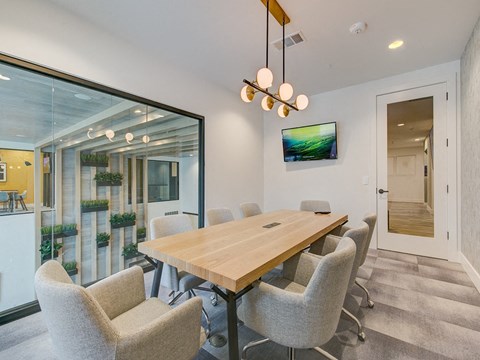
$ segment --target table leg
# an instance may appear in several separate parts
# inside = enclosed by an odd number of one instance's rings
[[[237,323],[238,319],[237,317],[236,298],[236,294],[228,289],[227,291],[227,320],[228,338],[229,356],[229,360],[239,360],[238,332]]]
[[[163,267],[163,262],[156,260],[155,263],[156,263],[155,268],[154,278],[153,280],[151,292],[151,297],[158,297],[161,279]]]

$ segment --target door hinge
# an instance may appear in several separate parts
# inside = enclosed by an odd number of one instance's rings
[[[449,185],[447,185],[447,193],[449,193]]]
[[[449,240],[449,232],[447,230],[447,240]]]
[[[449,146],[449,142],[447,137],[446,142],[446,146],[448,147]]]
[[[446,92],[446,99],[448,102],[449,98],[449,94],[450,93]]]

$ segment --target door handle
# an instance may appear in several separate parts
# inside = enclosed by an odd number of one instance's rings
[[[390,191],[386,190],[380,189],[378,191],[379,194],[387,193]]]

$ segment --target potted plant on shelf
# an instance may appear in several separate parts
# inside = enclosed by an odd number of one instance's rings
[[[62,225],[58,225],[54,226],[45,226],[40,229],[42,237],[42,240],[51,240],[52,238],[56,239],[62,237]]]
[[[146,228],[144,227],[140,228],[138,228],[137,231],[137,242],[146,238]]]
[[[126,260],[139,256],[143,255],[142,254],[138,252],[138,245],[135,243],[131,243],[123,247],[122,254]]]
[[[82,201],[81,202],[81,211],[82,213],[93,212],[108,210],[109,200],[84,200]]]
[[[97,183],[97,186],[121,186],[122,184],[123,176],[121,173],[99,172],[95,174],[94,179]]]
[[[100,167],[108,167],[108,165],[109,159],[107,155],[97,154],[82,154],[80,155],[81,161],[81,165],[85,166]]]
[[[70,261],[72,262],[67,262],[63,264],[64,269],[66,270],[69,276],[72,276],[78,274],[77,263],[76,261]]]
[[[97,246],[98,248],[105,247],[109,245],[110,235],[111,234],[105,233],[98,233],[96,238]]]
[[[118,228],[131,226],[135,225],[136,215],[135,211],[130,213],[118,214],[112,214],[110,217],[110,222],[113,229]]]
[[[63,247],[63,243],[58,243],[54,241],[48,240],[44,241],[42,241],[41,246],[39,250],[41,254],[42,261],[46,261],[47,260],[52,259],[52,251],[53,253],[53,258],[59,257],[58,256],[58,251]]]
[[[73,236],[78,234],[77,226],[78,225],[74,223],[72,224],[67,224],[62,226],[62,230],[63,234],[64,237]]]

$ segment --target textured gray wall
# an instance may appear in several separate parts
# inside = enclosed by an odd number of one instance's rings
[[[461,60],[461,90],[462,108],[461,131],[461,216],[462,253],[480,274],[480,20],[476,25]]]

